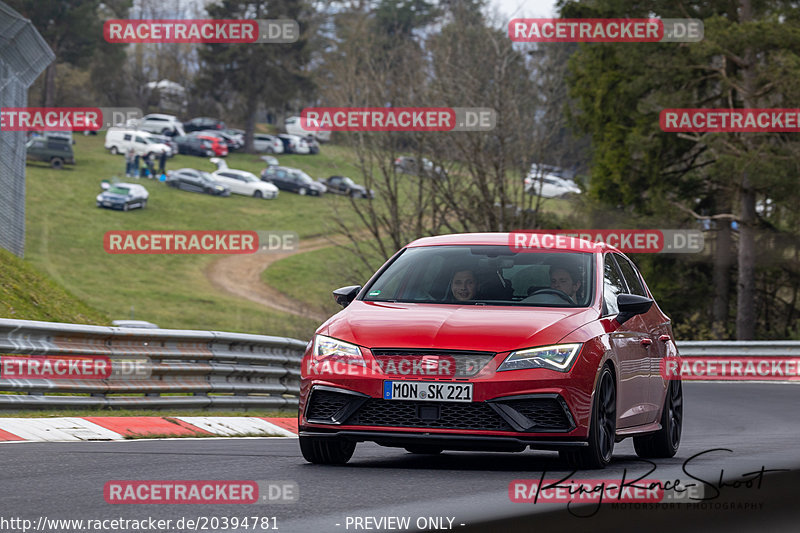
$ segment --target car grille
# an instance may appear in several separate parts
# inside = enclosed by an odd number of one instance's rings
[[[512,427],[493,409],[487,403],[467,403],[423,402],[396,400],[370,399],[350,417],[343,423],[348,425],[405,427],[480,430],[513,431]],[[438,417],[435,419],[421,418],[420,408],[429,408],[438,409]]]
[[[560,403],[556,399],[550,398],[532,398],[526,399],[513,400],[498,402],[510,407],[531,421],[532,425],[531,430],[543,429],[548,430],[562,430],[566,431],[570,429],[572,425]]]
[[[315,390],[311,396],[310,404],[307,410],[306,416],[310,419],[332,419],[334,415],[347,405],[354,396],[351,395],[322,390]]]
[[[455,374],[448,377],[462,378],[476,376],[494,357],[496,353],[473,351],[437,350],[391,349],[375,348],[370,350],[373,355],[384,367],[390,359],[406,360],[412,363],[421,362],[426,358],[446,358],[455,362]]]

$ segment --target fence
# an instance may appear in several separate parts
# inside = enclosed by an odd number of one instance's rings
[[[305,346],[303,341],[288,338],[207,331],[120,328],[5,319],[0,319],[0,354],[106,356],[113,367],[135,362],[139,376],[99,379],[38,379],[0,378],[0,409],[64,407],[163,408],[289,408],[298,406],[300,363]]]
[[[289,338],[207,331],[119,328],[5,319],[0,319],[0,353],[34,355],[105,356],[114,367],[135,362],[142,375],[129,377],[122,375],[105,379],[27,379],[0,377],[0,409],[64,407],[165,408],[295,408],[298,402],[301,357],[306,346],[303,341]],[[800,357],[800,341],[682,341],[678,345],[681,356],[773,356]]]
[[[9,107],[26,107],[28,88],[45,68],[52,62],[55,56],[32,24],[0,0],[0,110]],[[23,256],[25,239],[25,185],[26,133],[21,131],[0,131],[0,247],[7,249],[19,256]]]

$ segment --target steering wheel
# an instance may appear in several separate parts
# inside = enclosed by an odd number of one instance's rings
[[[527,297],[529,298],[538,294],[551,294],[559,297],[571,304],[577,303],[567,294],[561,290],[549,288],[541,289],[535,291]]]

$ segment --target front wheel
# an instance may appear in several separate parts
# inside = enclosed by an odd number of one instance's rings
[[[670,458],[676,454],[680,444],[682,428],[683,408],[682,385],[680,380],[674,380],[669,383],[660,421],[661,429],[653,434],[640,437],[634,437],[634,447],[637,454],[640,458]]]
[[[253,197],[259,199],[263,197],[263,196],[262,192],[257,190],[257,191],[254,192]]]
[[[307,461],[314,464],[341,465],[346,464],[352,456],[357,443],[346,440],[337,438],[330,438],[308,437],[300,436],[299,441],[302,454]]]
[[[559,451],[559,455],[562,460],[568,463],[570,467],[578,469],[602,469],[610,463],[615,442],[616,420],[616,393],[613,375],[609,367],[603,366],[595,394],[589,430],[588,446],[586,447]]]
[[[307,193],[307,189],[302,187],[298,190],[298,194],[302,196],[306,195]]]

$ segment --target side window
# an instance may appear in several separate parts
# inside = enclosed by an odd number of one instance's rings
[[[135,140],[136,143],[145,144],[147,144],[144,138],[137,136]]]
[[[614,254],[615,257],[631,294],[642,296],[647,296],[638,274],[631,262],[625,258],[617,254]]]
[[[125,134],[123,139],[126,141],[130,141],[132,138],[133,137],[129,134]]]
[[[604,302],[606,310],[606,315],[613,315],[618,313],[617,296],[625,291],[625,285],[617,266],[611,254],[606,254],[604,262],[604,275],[603,290]]]

